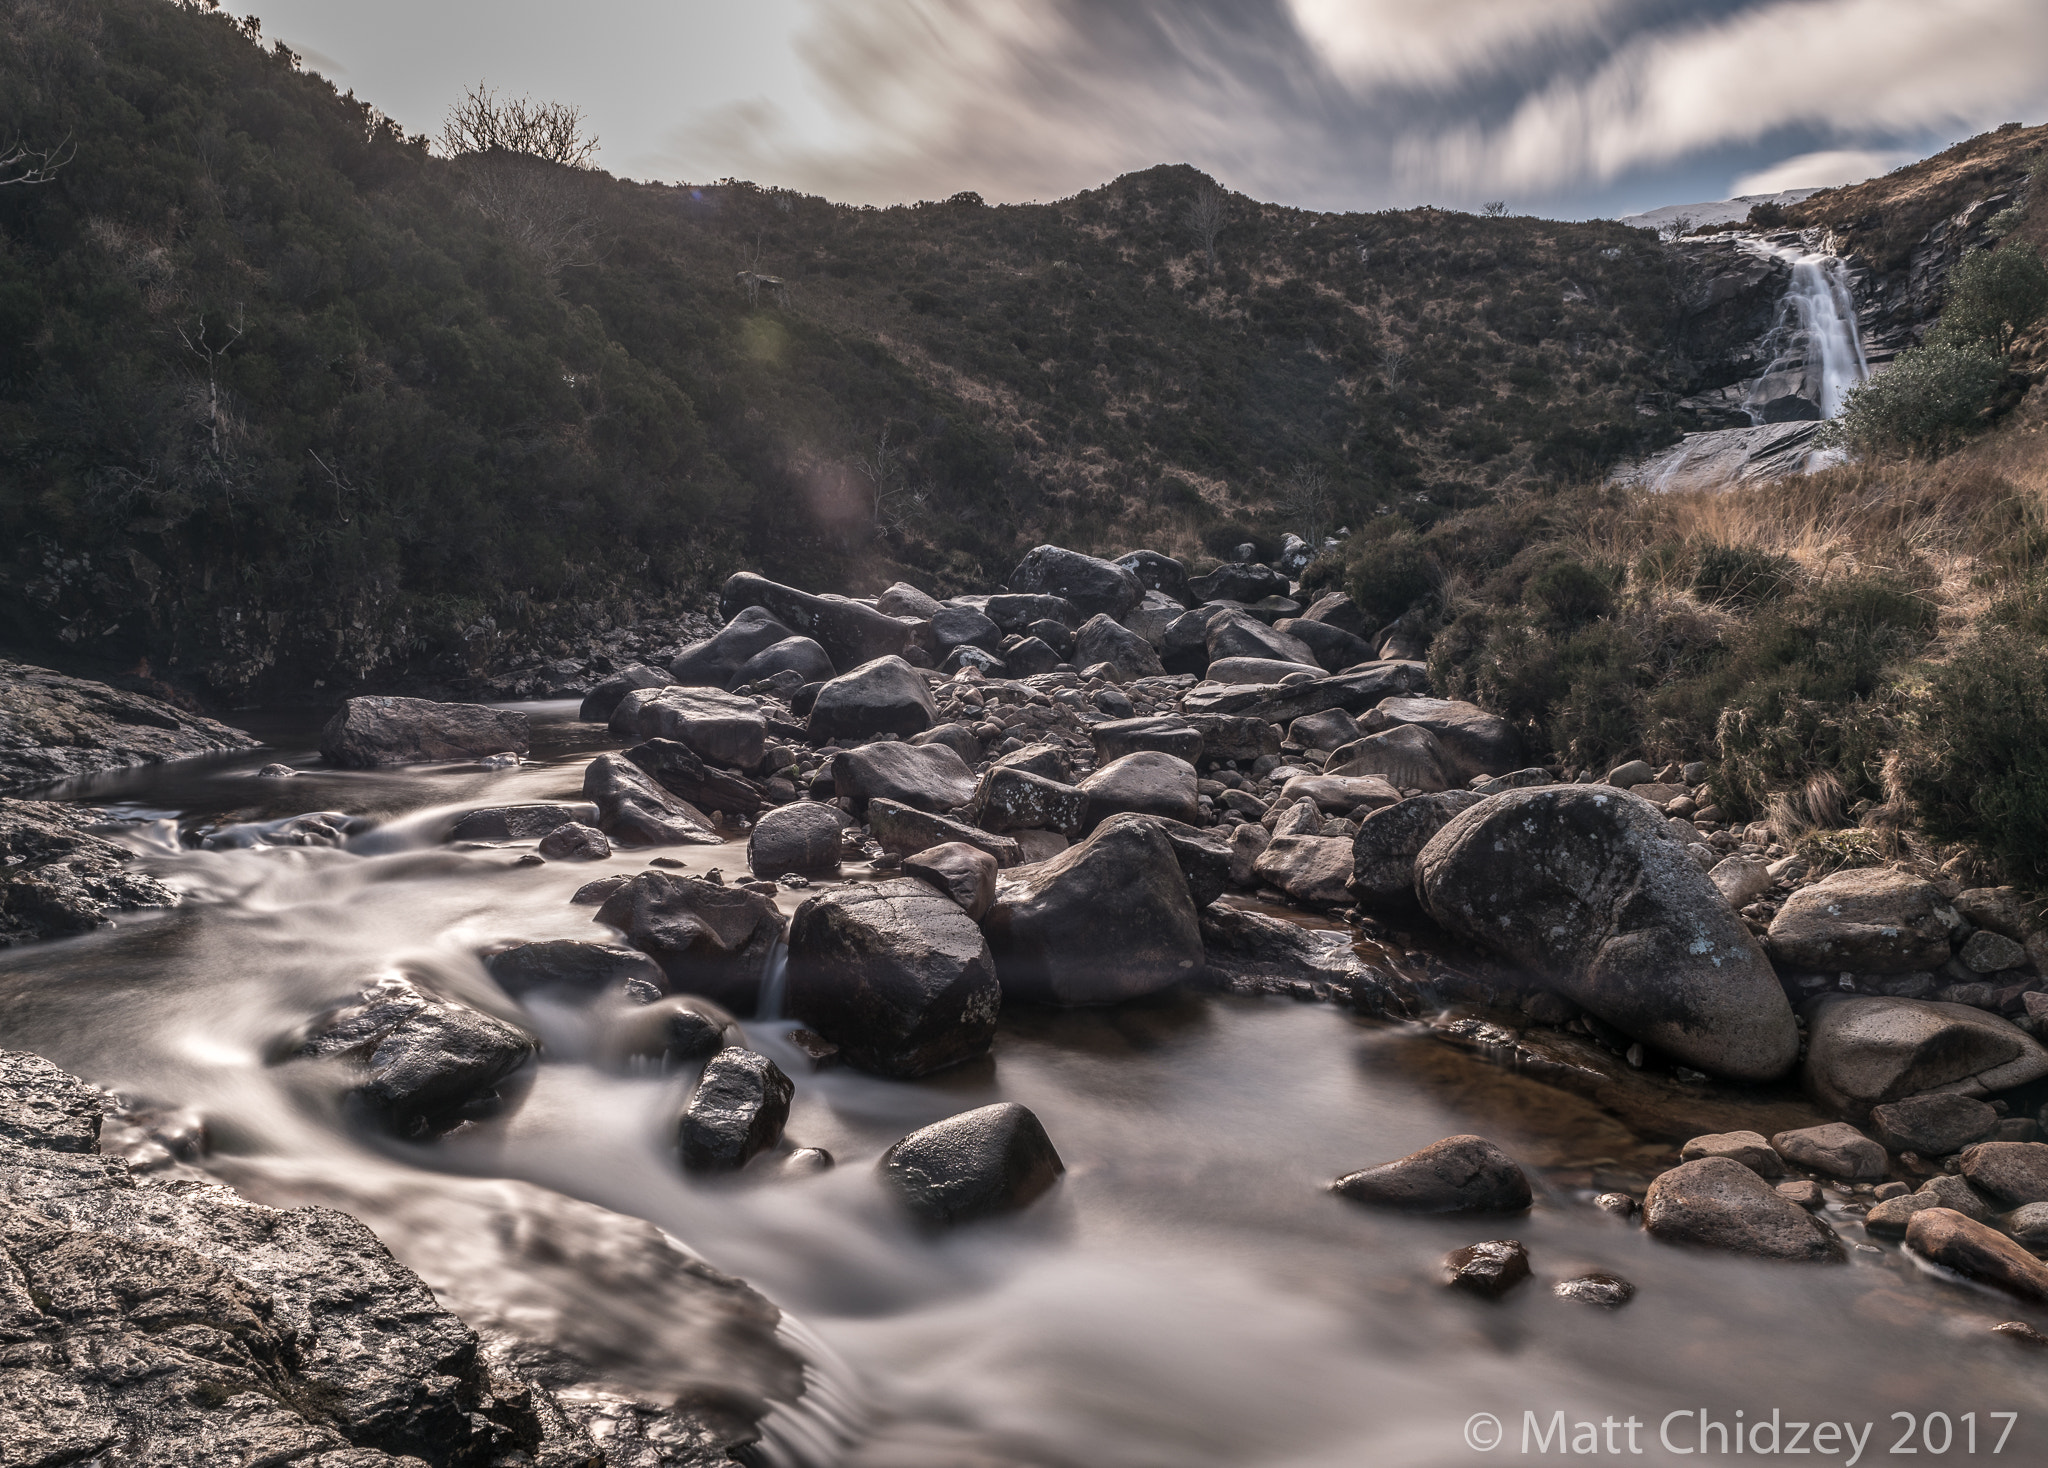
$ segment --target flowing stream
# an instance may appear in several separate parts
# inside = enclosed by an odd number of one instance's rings
[[[1779,305],[1776,323],[1767,341],[1775,356],[1764,377],[1803,370],[1818,391],[1822,418],[1838,418],[1851,391],[1870,375],[1857,324],[1854,299],[1843,276],[1843,264],[1835,255],[1743,236],[1741,246],[1756,253],[1785,262],[1791,267],[1791,282]],[[1759,407],[1750,408],[1753,423],[1764,421]]]
[[[605,1359],[613,1379],[657,1396],[744,1370],[701,1318],[667,1300],[628,1254],[573,1242],[585,1203],[651,1222],[787,1311],[779,1340],[805,1357],[802,1387],[777,1391],[762,1453],[767,1462],[893,1468],[1309,1468],[1547,1460],[1567,1453],[1558,1436],[1524,1454],[1524,1414],[1596,1424],[1597,1451],[1655,1463],[1728,1461],[1698,1423],[1847,1422],[1871,1461],[1922,1420],[1962,1458],[1966,1413],[1982,1459],[2016,1411],[2002,1459],[2038,1463],[2048,1451],[2048,1370],[1987,1326],[2048,1315],[1916,1269],[1895,1250],[1854,1253],[1847,1267],[1773,1265],[1664,1247],[1586,1202],[1604,1176],[1647,1177],[1671,1157],[1592,1105],[1403,1028],[1292,1000],[1176,995],[1102,1011],[1009,1010],[991,1059],[914,1084],[806,1068],[780,1018],[751,1021],[749,1036],[797,1081],[789,1141],[832,1151],[836,1169],[798,1178],[761,1159],[737,1181],[687,1178],[673,1160],[673,1123],[693,1078],[604,1064],[603,1017],[560,1003],[519,1007],[492,986],[475,953],[504,940],[608,937],[568,896],[601,872],[639,869],[653,853],[624,853],[601,865],[514,866],[515,850],[453,850],[440,837],[460,807],[572,796],[603,733],[553,704],[533,706],[537,758],[518,770],[324,771],[288,721],[268,732],[307,773],[291,782],[252,778],[261,756],[108,776],[74,792],[144,823],[130,839],[188,904],[87,938],[0,954],[0,1044],[37,1051],[138,1103],[202,1118],[213,1149],[198,1165],[266,1203],[328,1203],[357,1213],[467,1318],[539,1322]],[[394,1143],[361,1126],[341,1098],[347,1079],[312,1061],[276,1062],[281,1037],[395,969],[535,1028],[546,1053],[501,1113],[435,1143]],[[888,1208],[871,1172],[882,1148],[911,1128],[1001,1098],[1038,1112],[1069,1169],[1054,1192],[1022,1216],[931,1237]],[[1537,1175],[1538,1207],[1516,1220],[1387,1216],[1327,1195],[1328,1179],[1465,1130],[1491,1135]],[[262,820],[321,808],[375,821],[345,848],[186,849],[172,825]],[[1538,1278],[1498,1304],[1451,1295],[1435,1279],[1446,1250],[1505,1235],[1527,1243]],[[1626,1276],[1640,1293],[1612,1312],[1556,1299],[1551,1282],[1592,1268]],[[664,851],[696,869],[744,867],[735,846]],[[1501,1419],[1506,1442],[1482,1452],[1483,1412]]]

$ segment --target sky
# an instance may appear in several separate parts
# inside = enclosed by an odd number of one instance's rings
[[[1190,163],[1252,198],[1333,210],[1506,202],[1513,213],[1600,218],[1665,205],[1859,181],[2004,121],[2048,118],[2048,0],[576,0],[264,0],[264,34],[287,41],[316,70],[416,131],[435,133],[450,104],[474,84],[581,106],[600,140],[599,164],[622,177],[698,182],[735,176],[849,202],[887,204],[974,190],[993,203],[1059,198],[1158,163]]]

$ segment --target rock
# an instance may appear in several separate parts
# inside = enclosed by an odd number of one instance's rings
[[[1083,666],[1107,662],[1116,666],[1125,679],[1162,675],[1164,671],[1157,652],[1144,638],[1124,627],[1106,614],[1097,614],[1084,623],[1076,634],[1073,662]]]
[[[1043,623],[1064,630],[1077,627],[1095,611],[1107,609],[1098,607],[1085,611],[1063,596],[1036,593],[1026,594],[1013,592],[989,597],[982,610],[1007,634],[1029,630],[1058,648],[1062,645],[1039,626]]]
[[[1914,1213],[1906,1229],[1906,1245],[1922,1257],[1965,1276],[2031,1300],[2048,1302],[2048,1268],[2018,1243],[1952,1209],[1932,1208]]]
[[[1071,783],[1073,774],[1072,764],[1064,747],[1055,744],[1039,743],[1024,746],[999,757],[993,763],[1004,768],[1018,770],[1060,783]]]
[[[1809,1211],[1817,1210],[1825,1204],[1825,1197],[1819,1184],[1809,1179],[1785,1181],[1776,1185],[1776,1190],[1780,1195]]]
[[[1807,1170],[1850,1181],[1872,1181],[1884,1178],[1889,1163],[1883,1147],[1847,1124],[1838,1122],[1781,1132],[1771,1138],[1771,1147],[1787,1162]]]
[[[1984,1102],[1964,1095],[1936,1092],[1875,1106],[1870,1109],[1870,1120],[1884,1146],[1894,1152],[1913,1152],[1924,1157],[1945,1157],[1988,1135],[1998,1123],[1998,1113]]]
[[[702,1172],[734,1171],[781,1139],[795,1087],[788,1077],[766,1055],[729,1046],[712,1056],[680,1120],[677,1143],[684,1168]]]
[[[1400,792],[1379,776],[1298,776],[1288,780],[1280,794],[1283,801],[1309,800],[1326,813],[1338,816],[1355,816],[1394,805],[1401,801]]]
[[[1229,879],[1232,886],[1249,887],[1257,884],[1256,861],[1271,842],[1271,834],[1260,824],[1247,822],[1238,825],[1230,835],[1230,854]]]
[[[1965,967],[1978,974],[1994,974],[2023,965],[2027,960],[2026,950],[2021,943],[1996,932],[1981,929],[1969,937],[1957,956]]]
[[[1307,679],[1281,687],[1222,687],[1198,686],[1182,699],[1182,713],[1192,723],[1200,716],[1219,714],[1250,716],[1267,722],[1284,724],[1298,717],[1336,707],[1356,714],[1366,711],[1360,725],[1375,729],[1392,726],[1373,723],[1372,709],[1389,697],[1428,688],[1427,667],[1414,661],[1383,661],[1328,677]]]
[[[956,902],[972,920],[979,921],[994,899],[999,868],[995,858],[987,852],[964,842],[948,842],[905,856],[902,867],[905,876],[926,882]]]
[[[1604,1212],[1616,1217],[1625,1219],[1633,1217],[1639,1210],[1639,1205],[1636,1199],[1627,1193],[1617,1192],[1608,1192],[1597,1195],[1593,1200],[1594,1206]]]
[[[2038,1253],[2048,1249],[2048,1203],[2031,1203],[2022,1206],[2007,1214],[2001,1222],[2005,1231],[2030,1252]]]
[[[940,659],[957,647],[972,646],[993,653],[1001,642],[1004,634],[994,621],[978,610],[964,605],[945,605],[930,616],[931,652]]]
[[[1213,763],[1227,761],[1249,764],[1267,755],[1277,755],[1281,741],[1279,730],[1263,719],[1239,715],[1207,714],[1185,717],[1185,723],[1202,735],[1203,747],[1199,756],[1182,755],[1193,763],[1203,759]],[[1164,753],[1178,752],[1168,748]]]
[[[1319,677],[1319,670],[1314,666],[1266,657],[1234,655],[1218,658],[1210,662],[1204,675],[1205,687],[1216,685],[1244,685],[1267,689],[1294,680],[1298,682]]]
[[[693,809],[752,816],[765,804],[760,789],[746,778],[705,763],[691,747],[674,739],[654,738],[623,750],[622,757],[652,778],[655,783]]]
[[[1838,1262],[1845,1258],[1841,1245],[1814,1215],[1782,1196],[1754,1172],[1729,1158],[1711,1157],[1683,1163],[1654,1179],[1644,1204],[1645,1229],[1661,1241],[1716,1248],[1768,1259]]]
[[[1189,578],[1188,589],[1190,596],[1198,602],[1223,601],[1251,603],[1267,596],[1286,596],[1290,588],[1289,578],[1267,566],[1245,561],[1223,563],[1204,576]]]
[[[1116,559],[1114,564],[1130,572],[1145,590],[1158,592],[1186,608],[1192,601],[1186,567],[1181,561],[1152,550],[1137,550]]]
[[[763,608],[792,633],[810,637],[822,646],[835,668],[853,668],[903,652],[910,640],[909,625],[878,610],[842,597],[811,595],[749,573],[736,573],[724,583],[719,614],[734,619],[749,606]]]
[[[300,772],[290,765],[279,762],[272,762],[259,768],[256,773],[256,778],[271,779],[281,779],[296,778]]]
[[[1525,966],[1540,981],[1626,1034],[1708,1074],[1758,1082],[1782,1076],[1798,1060],[1799,1034],[1783,989],[1755,940],[1683,847],[1667,835],[1661,813],[1627,794],[1597,786],[1550,786],[1495,795],[1454,817],[1416,857],[1416,887],[1423,907],[1445,929]]]
[[[1274,630],[1299,642],[1310,650],[1318,666],[1332,674],[1353,666],[1375,660],[1374,649],[1361,638],[1317,620],[1300,617],[1286,617],[1274,622]]]
[[[685,995],[664,997],[612,1012],[594,1047],[600,1057],[613,1063],[652,1059],[666,1066],[704,1059],[730,1046],[746,1048],[745,1036],[737,1022],[723,1008],[698,996]]]
[[[2048,1201],[2048,1144],[1995,1141],[1977,1143],[1963,1150],[1960,1159],[1961,1176],[1995,1202],[2007,1208]]]
[[[1382,699],[1360,724],[1376,733],[1398,725],[1420,726],[1435,735],[1455,784],[1462,784],[1477,776],[1505,774],[1523,767],[1525,763],[1520,737],[1508,722],[1465,702],[1422,697],[1396,696]]]
[[[1420,726],[1401,726],[1339,746],[1331,755],[1324,769],[1328,775],[1353,777],[1379,775],[1395,788],[1431,793],[1450,789],[1453,783],[1450,762],[1434,735]]]
[[[721,844],[722,840],[703,813],[664,790],[640,768],[622,757],[601,753],[586,769],[582,793],[597,805],[599,828],[613,838],[637,845],[689,844]]]
[[[663,687],[674,681],[667,672],[644,663],[635,663],[600,683],[582,700],[577,716],[579,721],[602,724],[608,723],[619,702],[630,692],[641,689]]]
[[[822,743],[837,739],[867,740],[886,733],[908,737],[931,727],[937,718],[925,678],[898,656],[877,658],[823,684],[810,711],[808,729],[813,742]]]
[[[772,678],[779,673],[788,672],[796,675],[799,685],[825,681],[835,676],[836,670],[830,657],[819,643],[808,637],[793,636],[770,645],[748,659],[732,676],[729,686],[737,688]]]
[[[1771,922],[1766,944],[1781,965],[1811,970],[1891,974],[1938,968],[1949,956],[1954,916],[1932,884],[1899,871],[1868,868],[1843,870],[1793,892]]]
[[[1002,997],[990,951],[978,927],[957,902],[922,881],[907,879],[846,887],[812,897],[798,909],[790,928],[787,1008],[792,1015],[839,1046],[849,1064],[879,1074],[910,1080],[988,1053]]]
[[[919,745],[884,740],[834,754],[824,768],[837,796],[849,802],[856,816],[864,813],[872,799],[881,798],[930,812],[952,811],[969,803],[976,789],[973,771],[953,749],[943,744]]]
[[[1624,763],[1610,771],[1604,783],[1624,790],[1656,779],[1656,769],[1644,760],[1636,759]]]
[[[249,734],[188,711],[162,699],[12,661],[0,660],[0,790],[20,789],[98,771],[261,747],[261,742]]]
[[[1866,1233],[1875,1238],[1904,1239],[1914,1214],[1925,1209],[1944,1207],[1942,1200],[1934,1195],[1923,1192],[1915,1192],[1878,1201],[1864,1214],[1863,1225]]]
[[[1192,823],[1199,817],[1196,770],[1191,763],[1174,755],[1142,750],[1111,761],[1080,782],[1077,788],[1087,799],[1085,827],[1091,830],[1113,815],[1128,812],[1153,815],[1184,823]]]
[[[1574,1303],[1611,1309],[1626,1305],[1635,1295],[1636,1287],[1626,1279],[1602,1272],[1595,1272],[1559,1281],[1551,1287],[1555,1297]]]
[[[600,817],[595,804],[555,802],[478,808],[464,813],[449,830],[448,839],[463,841],[535,840],[562,826],[579,822],[590,824]]]
[[[632,988],[639,994],[657,997],[667,992],[668,982],[659,965],[645,953],[625,946],[565,940],[549,940],[519,944],[492,954],[484,960],[485,969],[507,994],[518,1000],[535,991],[560,990],[584,999]]]
[[[965,811],[966,818],[980,828],[998,833],[1049,827],[1069,836],[1080,833],[1087,824],[1089,797],[1080,789],[997,763],[984,772]]]
[[[927,813],[891,800],[877,798],[870,801],[867,816],[874,838],[888,852],[901,856],[949,843],[965,844],[988,854],[1003,868],[1019,865],[1025,859],[1019,843],[1014,838],[984,831],[948,817]]]
[[[1275,835],[1252,864],[1255,876],[1284,893],[1291,901],[1306,907],[1326,910],[1346,906],[1350,900],[1348,885],[1354,868],[1351,840],[1307,835]]]
[[[1467,1246],[1446,1255],[1441,1266],[1444,1284],[1486,1298],[1498,1298],[1531,1276],[1527,1249],[1517,1240],[1495,1240]]]
[[[906,1135],[885,1152],[877,1168],[884,1182],[908,1211],[932,1223],[956,1224],[1023,1209],[1052,1188],[1065,1168],[1037,1116],[1016,1103],[997,1103],[954,1116]]]
[[[757,893],[656,870],[639,873],[605,899],[593,919],[619,929],[631,945],[654,958],[668,975],[672,989],[701,994],[742,1013],[755,1010],[768,957],[783,934],[783,920],[771,901]]]
[[[1381,912],[1404,913],[1418,910],[1414,878],[1415,857],[1433,836],[1455,816],[1483,798],[1466,790],[1416,796],[1363,814],[1352,844],[1352,892],[1361,905]]]
[[[1238,658],[1264,659],[1301,667],[1313,673],[1323,671],[1313,652],[1303,641],[1276,630],[1248,614],[1233,611],[1211,620],[1207,625],[1206,644],[1210,660],[1210,676],[1215,677],[1215,663],[1220,660]]]
[[[1072,604],[1085,617],[1103,615],[1118,619],[1142,601],[1145,589],[1136,575],[1124,566],[1050,545],[1042,545],[1029,552],[1007,578],[1010,592],[1059,596]]]
[[[1447,1137],[1403,1158],[1341,1177],[1330,1185],[1330,1190],[1352,1201],[1417,1213],[1477,1212],[1512,1213],[1529,1209],[1533,1199],[1528,1179],[1514,1160],[1487,1139],[1472,1134]]]
[[[1810,1095],[1836,1114],[1859,1120],[1875,1106],[1939,1088],[1979,1097],[2048,1076],[2048,1054],[2032,1037],[2009,1022],[1971,1006],[1872,996],[1829,995],[1807,1006],[1808,1042],[1802,1081]]]
[[[583,861],[608,859],[612,854],[611,844],[602,831],[579,822],[571,822],[556,828],[540,841],[537,848],[537,854],[549,861]]]
[[[1321,622],[1365,639],[1369,632],[1364,615],[1348,594],[1341,592],[1328,592],[1317,598],[1303,614],[1306,619]]]
[[[2027,920],[2017,888],[2004,887],[1968,889],[1959,893],[1951,905],[1958,914],[1972,925],[2024,944],[2032,931],[2032,926]]]
[[[678,742],[709,763],[742,769],[758,767],[764,754],[766,724],[756,700],[707,688],[679,686],[636,690],[624,696],[607,726],[616,737],[637,741],[663,739]]]
[[[812,801],[800,801],[764,812],[748,837],[747,854],[748,866],[755,876],[773,879],[789,872],[806,875],[837,873],[841,858],[841,833],[849,824],[847,815],[836,807]]]
[[[349,768],[473,759],[505,751],[523,755],[530,749],[526,716],[476,705],[439,703],[415,698],[365,696],[348,699],[320,732],[320,753],[332,765]]]
[[[895,618],[906,617],[928,619],[940,609],[940,603],[926,593],[901,581],[893,584],[876,598],[876,611]]]
[[[1993,1205],[1965,1177],[1955,1174],[1942,1173],[1928,1179],[1918,1191],[1937,1199],[1942,1206],[1950,1208],[1980,1222],[1989,1221],[1993,1215]]]
[[[978,763],[983,757],[983,744],[969,725],[959,722],[948,722],[933,727],[913,736],[909,742],[915,746],[942,745],[953,750],[969,766]]]
[[[628,874],[618,873],[581,885],[571,897],[571,905],[598,906],[631,879]]]
[[[428,995],[404,977],[390,976],[375,983],[350,1003],[318,1016],[290,1052],[299,1057],[346,1057],[359,1067],[361,1077],[353,1092],[398,1135],[413,1135],[435,1128],[459,1108],[489,1096],[498,1083],[529,1060],[539,1047],[533,1037],[505,1022],[474,1009]]]
[[[797,635],[791,628],[762,607],[754,606],[739,609],[723,629],[710,638],[690,644],[670,663],[670,676],[660,682],[724,689],[733,684],[735,675],[756,655]],[[641,684],[649,688],[660,684]]]
[[[1194,765],[1202,758],[1205,742],[1202,732],[1172,715],[1153,715],[1099,723],[1091,730],[1098,764],[1105,765],[1132,753],[1148,751],[1170,755]]]
[[[1362,735],[1354,719],[1341,709],[1330,709],[1294,720],[1287,730],[1287,740],[1306,749],[1333,751],[1359,740]]]
[[[1011,870],[999,884],[996,901],[983,920],[1006,998],[1071,1005],[1111,1003],[1153,992],[1197,975],[1204,959],[1196,912],[1174,843],[1157,820],[1139,815],[1118,815],[1102,823],[1087,840],[1047,861]]]
[[[200,845],[205,850],[253,849],[263,847],[345,847],[350,839],[373,828],[374,823],[366,818],[348,816],[342,812],[325,811],[305,813],[275,820],[231,824],[213,829],[202,838]]]
[[[1276,803],[1275,810],[1279,812],[1273,824],[1271,834],[1276,838],[1298,836],[1319,836],[1322,828],[1323,817],[1313,801],[1303,797],[1288,803]]]
[[[1002,665],[1011,677],[1023,679],[1053,672],[1063,662],[1068,661],[1070,654],[1059,651],[1040,637],[1032,636],[1014,640],[1006,640],[1001,652]]]
[[[1231,609],[1223,606],[1196,607],[1167,624],[1156,646],[1168,674],[1202,676],[1208,665],[1207,637],[1209,624]]]
[[[1010,833],[1022,853],[1022,864],[1027,865],[1048,861],[1071,848],[1072,844],[1068,837],[1056,831],[1040,829],[1026,829]]]
[[[1686,1142],[1680,1150],[1680,1161],[1690,1161],[1705,1157],[1723,1157],[1737,1162],[1766,1178],[1782,1176],[1784,1169],[1780,1156],[1761,1134],[1751,1131],[1702,1135]]]
[[[1764,894],[1774,885],[1767,863],[1760,859],[1735,855],[1722,859],[1708,871],[1708,876],[1731,908],[1740,909]]]

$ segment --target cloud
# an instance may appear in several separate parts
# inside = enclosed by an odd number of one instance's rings
[[[1730,197],[1777,193],[1789,189],[1834,187],[1862,182],[1918,158],[1918,152],[1907,150],[1850,150],[1811,151],[1738,177],[1730,187]]]

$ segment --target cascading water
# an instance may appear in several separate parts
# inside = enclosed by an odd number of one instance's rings
[[[1838,418],[1851,391],[1869,376],[1856,319],[1855,303],[1838,256],[1760,240],[1743,240],[1744,248],[1791,265],[1791,283],[1779,305],[1775,326],[1768,340],[1775,356],[1746,405],[1754,424],[1766,422],[1763,386],[1788,375],[1803,375],[1824,419]]]

